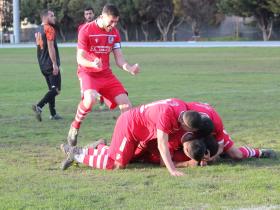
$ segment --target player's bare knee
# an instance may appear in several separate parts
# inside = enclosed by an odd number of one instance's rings
[[[132,108],[132,105],[129,103],[126,103],[119,105],[119,108],[122,113],[127,111]]]
[[[97,95],[94,91],[89,91],[84,93],[84,97],[83,102],[85,107],[90,108],[96,103],[96,99]]]

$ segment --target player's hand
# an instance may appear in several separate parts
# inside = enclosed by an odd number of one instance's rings
[[[130,67],[129,72],[133,75],[135,75],[139,73],[140,72],[140,68],[138,64],[134,64],[134,65]]]
[[[56,65],[58,64],[53,64],[53,75],[58,75],[59,69],[60,68]]]
[[[100,69],[102,64],[100,59],[99,58],[95,58],[93,62],[93,67],[99,69]]]
[[[202,167],[208,166],[207,165],[207,161],[203,160],[201,160],[199,165]]]
[[[186,175],[182,172],[175,170],[173,171],[172,171],[169,173],[173,176],[182,176]]]

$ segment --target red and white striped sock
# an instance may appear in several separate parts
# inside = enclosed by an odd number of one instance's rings
[[[242,152],[243,156],[243,159],[249,158],[253,157],[258,158],[261,156],[261,152],[260,149],[255,149],[245,146],[243,146],[238,149]]]
[[[114,164],[114,160],[112,159],[108,156],[108,149],[109,147],[105,145],[101,146],[101,145],[96,149],[91,148],[85,149],[83,154],[80,154],[74,155],[74,159],[78,162],[91,167],[99,169],[113,169]]]
[[[72,121],[72,126],[78,129],[79,129],[82,122],[88,113],[91,112],[91,108],[88,109],[84,106],[83,101],[81,101],[78,106],[75,118],[73,122]]]
[[[94,152],[95,148],[91,147],[87,147],[89,148],[85,148],[83,149],[83,153],[86,155],[94,155]],[[104,146],[108,146],[104,144],[99,144],[97,147],[97,149],[101,150]]]

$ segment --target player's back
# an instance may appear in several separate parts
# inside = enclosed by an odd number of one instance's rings
[[[53,64],[49,54],[48,45],[48,41],[53,41],[54,45],[55,53],[58,67],[60,64],[60,59],[57,45],[56,38],[56,34],[55,30],[52,25],[47,24],[43,24],[45,25],[40,25],[36,30],[35,35],[36,39],[37,51],[37,56],[39,64],[40,67],[42,71],[44,71],[52,69]]]
[[[135,136],[143,141],[149,140],[155,138],[157,133],[157,129],[161,130],[166,133],[169,134],[176,131],[180,129],[180,124],[178,120],[181,113],[186,110],[185,102],[179,99],[167,99],[153,102],[148,104],[142,105],[131,110],[131,116],[133,119],[133,132]]]

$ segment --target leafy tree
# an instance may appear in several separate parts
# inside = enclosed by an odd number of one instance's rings
[[[155,20],[156,22],[156,24],[161,34],[163,41],[167,41],[167,36],[171,26],[173,23],[175,19],[174,12],[174,6],[172,0],[158,0],[153,2],[155,2],[154,8],[155,12],[157,15]]]
[[[145,37],[145,41],[148,41],[149,37],[149,26],[154,23],[157,16],[156,11],[155,13],[156,5],[157,5],[156,1],[150,0],[144,0],[146,1],[140,0],[133,0],[135,7],[138,12],[138,16],[140,20],[140,26],[143,33]]]
[[[181,24],[185,21],[184,11],[182,7],[182,4],[181,0],[173,0],[174,8],[174,14],[175,18],[174,23],[172,29],[172,41],[175,41],[176,40],[176,36],[177,30]]]
[[[193,35],[196,37],[200,36],[200,31],[202,24],[206,23],[207,24],[219,24],[221,21],[221,16],[218,12],[218,9],[216,5],[216,0],[182,0],[182,7],[184,11],[185,16],[188,22],[190,22],[192,27]]]
[[[271,8],[272,2],[276,3],[277,5],[278,0],[273,1],[269,0],[219,0],[218,6],[225,14],[241,16],[242,17],[251,17],[253,16],[256,20],[258,27],[261,29],[262,33],[264,42],[265,41],[269,40],[272,32],[274,16],[275,15],[273,9]]]
[[[116,5],[120,12],[120,16],[119,25],[120,30],[124,33],[126,42],[127,41],[129,41],[129,36],[128,32],[130,31],[131,26],[135,24],[137,25],[139,19],[138,18],[138,13],[135,7],[133,0],[114,0],[110,3],[112,3],[115,5]]]
[[[2,19],[1,25],[3,28],[3,32],[7,32],[8,30],[8,28],[12,27],[13,23],[13,15],[12,10],[13,12],[12,4],[12,0],[3,0],[2,4],[3,6],[4,7],[0,7],[0,14],[2,14],[3,21]]]

